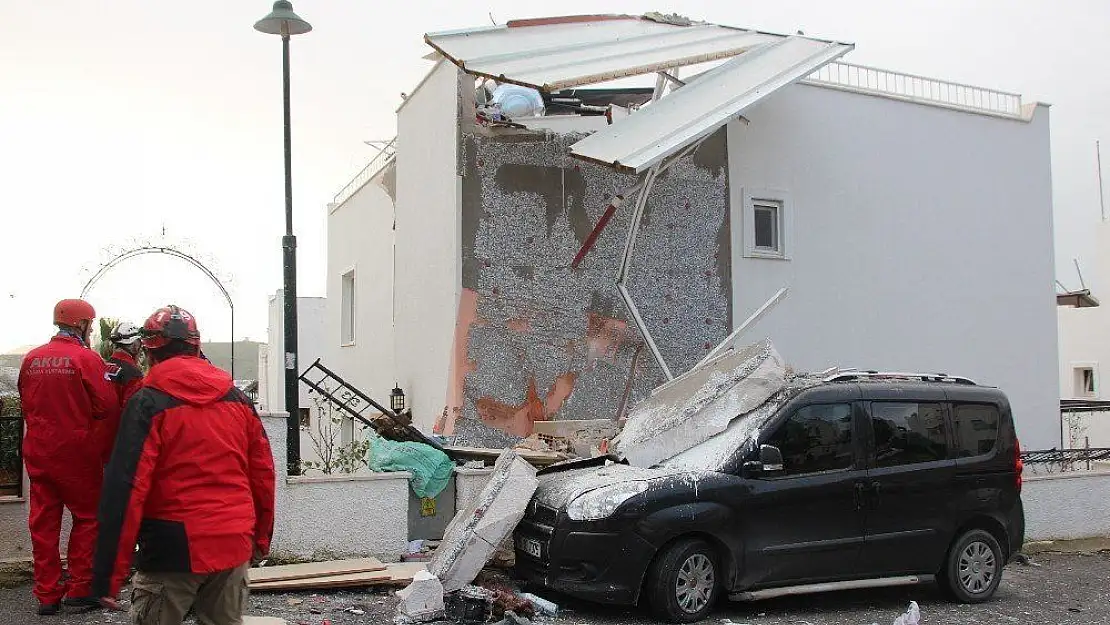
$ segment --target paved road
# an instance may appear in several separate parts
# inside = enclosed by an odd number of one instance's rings
[[[1036,556],[1035,566],[1013,566],[1008,568],[996,599],[984,605],[970,606],[947,604],[934,589],[928,587],[830,594],[750,604],[725,604],[705,622],[709,625],[862,625],[891,623],[913,599],[921,604],[924,625],[989,625],[1017,623],[1035,625],[1110,625],[1110,552],[1081,555],[1043,554]],[[326,618],[332,625],[379,624],[391,622],[396,601],[385,593],[338,593],[320,595],[294,594],[252,596],[252,614],[286,618],[291,625],[320,625]],[[55,623],[59,625],[126,624],[125,615],[97,613],[38,620],[31,612],[32,599],[27,585],[0,591],[0,624]],[[642,612],[589,605],[563,599],[564,612],[558,619],[540,621],[545,625],[645,625],[658,622]]]

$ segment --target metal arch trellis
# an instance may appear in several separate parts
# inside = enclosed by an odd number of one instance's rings
[[[150,254],[161,254],[184,260],[205,274],[220,291],[229,307],[231,324],[230,356],[231,360],[231,375],[234,380],[235,366],[234,303],[229,293],[214,272],[193,256],[172,247],[164,246],[145,245],[123,251],[104,263],[85,284],[81,291],[80,296],[83,300],[99,280],[110,270],[124,261],[139,256]]]

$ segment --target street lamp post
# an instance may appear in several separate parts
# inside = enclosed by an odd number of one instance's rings
[[[286,232],[282,240],[283,248],[284,298],[284,344],[285,406],[288,413],[287,426],[287,463],[289,475],[300,475],[300,432],[297,353],[298,343],[296,275],[296,239],[293,234],[292,217],[290,90],[289,43],[290,36],[311,32],[311,25],[293,12],[292,4],[286,0],[277,0],[273,5],[273,11],[253,25],[257,31],[268,34],[280,35],[282,40],[284,133],[285,209]]]

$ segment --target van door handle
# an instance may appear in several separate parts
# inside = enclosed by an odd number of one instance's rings
[[[857,511],[863,509],[863,503],[866,489],[866,485],[862,482],[856,482],[854,486],[855,490],[855,503]]]

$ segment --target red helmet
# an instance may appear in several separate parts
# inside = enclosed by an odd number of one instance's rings
[[[175,340],[199,347],[200,343],[200,336],[195,317],[187,311],[171,304],[155,311],[146,321],[141,331],[143,337],[142,342],[143,346],[149,349],[157,349],[165,346]]]
[[[53,324],[74,327],[78,326],[81,321],[91,321],[95,319],[96,315],[95,311],[91,304],[81,299],[65,299],[60,301],[55,305],[53,315]]]

